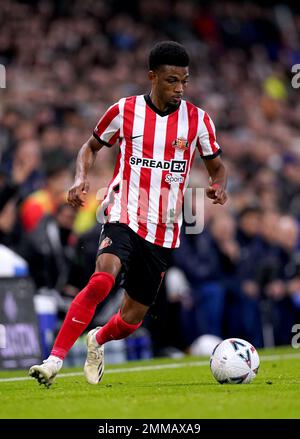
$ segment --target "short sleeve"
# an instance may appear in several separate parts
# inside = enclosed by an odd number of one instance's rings
[[[99,121],[96,126],[93,132],[94,137],[101,143],[109,147],[111,147],[117,140],[119,136],[120,132],[120,121],[119,104],[117,103],[108,108],[108,109]]]
[[[201,157],[205,159],[212,159],[218,156],[222,151],[216,140],[216,133],[214,124],[212,120],[208,114],[200,109],[199,114],[199,127],[197,144]]]

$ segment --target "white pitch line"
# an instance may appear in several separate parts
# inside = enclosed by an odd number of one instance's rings
[[[139,366],[135,367],[123,368],[110,369],[105,372],[105,374],[124,373],[131,372],[150,371],[154,370],[171,369],[187,367],[197,367],[208,366],[209,362],[208,360],[204,361],[198,361],[182,363],[175,363],[158,365],[146,366]],[[269,355],[261,356],[260,360],[264,362],[269,361],[275,361],[289,359],[300,359],[300,353],[291,354],[281,354]],[[13,382],[31,380],[33,379],[30,377],[13,377],[9,378],[0,378],[0,383],[5,382]],[[62,373],[57,376],[57,378],[61,378],[81,376],[84,374],[81,372],[72,372],[70,373]]]

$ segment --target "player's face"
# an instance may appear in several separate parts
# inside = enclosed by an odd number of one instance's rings
[[[179,104],[183,96],[186,87],[188,83],[189,73],[188,67],[180,67],[174,66],[164,65],[154,72],[149,72],[153,74],[150,78],[152,82],[152,86],[154,90],[161,102],[168,106],[175,106]]]

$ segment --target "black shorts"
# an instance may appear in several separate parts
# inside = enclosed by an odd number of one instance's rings
[[[120,285],[123,287],[131,298],[144,305],[149,306],[154,302],[165,272],[170,265],[173,249],[158,246],[149,242],[142,238],[127,225],[122,223],[105,223],[102,227],[99,243],[99,248],[97,253],[97,257],[104,253],[114,254],[121,260],[122,266],[121,278],[123,279]]]

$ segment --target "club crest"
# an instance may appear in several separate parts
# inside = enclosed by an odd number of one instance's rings
[[[100,246],[100,249],[103,249],[111,245],[112,244],[112,240],[108,237],[106,237],[102,242]]]
[[[172,145],[173,147],[182,151],[184,151],[188,149],[189,143],[188,145],[188,140],[183,138],[176,138],[172,143]]]

